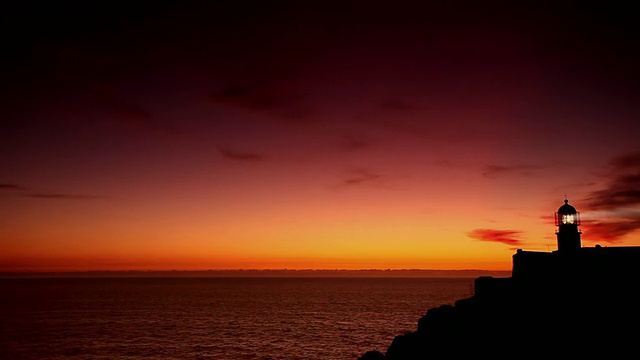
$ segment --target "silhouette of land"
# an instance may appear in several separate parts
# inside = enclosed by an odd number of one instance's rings
[[[444,305],[430,309],[418,321],[416,331],[396,336],[386,351],[371,350],[362,355],[358,360],[398,360],[429,359],[441,357],[458,358],[462,356],[550,356],[567,355],[573,357],[602,355],[610,359],[626,357],[635,349],[640,336],[640,308],[638,304],[640,297],[637,290],[640,258],[640,247],[607,247],[597,246],[590,248],[581,246],[579,213],[566,200],[556,214],[558,250],[550,252],[518,251],[513,256],[513,269],[510,277],[481,276],[474,280],[474,296],[456,301],[453,305]]]

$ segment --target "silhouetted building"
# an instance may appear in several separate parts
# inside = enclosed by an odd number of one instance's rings
[[[619,289],[619,284],[628,281],[637,281],[640,275],[640,246],[604,247],[600,245],[593,247],[583,247],[581,241],[580,214],[566,199],[555,214],[555,219],[557,242],[558,249],[550,252],[528,251],[520,249],[513,256],[512,278],[505,278],[481,277],[476,280],[474,290],[477,295],[494,295],[515,290],[538,293],[546,291],[564,292],[605,290],[607,288],[614,288]]]

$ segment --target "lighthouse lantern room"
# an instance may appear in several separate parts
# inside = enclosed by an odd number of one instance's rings
[[[581,233],[578,228],[580,224],[580,218],[579,214],[574,207],[568,204],[568,200],[565,198],[564,203],[555,214],[555,224],[558,229],[556,233],[557,239],[558,251],[564,252],[578,250],[581,248]]]

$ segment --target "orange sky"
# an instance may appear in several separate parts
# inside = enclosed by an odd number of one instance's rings
[[[392,268],[509,270],[516,248],[544,251],[556,249],[553,215],[566,196],[582,215],[583,246],[638,245],[640,169],[638,79],[635,20],[604,8],[541,8],[446,6],[402,2],[391,7],[374,1],[353,5],[262,5],[255,8],[216,4],[191,9],[161,6],[120,9],[115,5],[75,18],[65,14],[64,7],[31,9],[12,8],[12,24],[27,24],[22,38],[7,42],[9,56],[2,60],[2,117],[8,124],[0,135],[0,270],[238,269],[243,268],[337,269]]]

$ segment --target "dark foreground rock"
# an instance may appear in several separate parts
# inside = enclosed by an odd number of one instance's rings
[[[604,356],[608,359],[618,359],[634,355],[640,346],[640,297],[637,293],[640,282],[626,279],[624,283],[610,279],[601,279],[597,281],[542,284],[528,283],[524,287],[510,279],[477,278],[475,286],[481,290],[472,297],[459,300],[453,305],[444,305],[430,309],[419,319],[416,331],[395,337],[385,353],[373,351],[363,354],[358,360],[381,360],[456,359],[464,356],[517,357],[529,358],[533,356],[555,357],[560,356]]]

